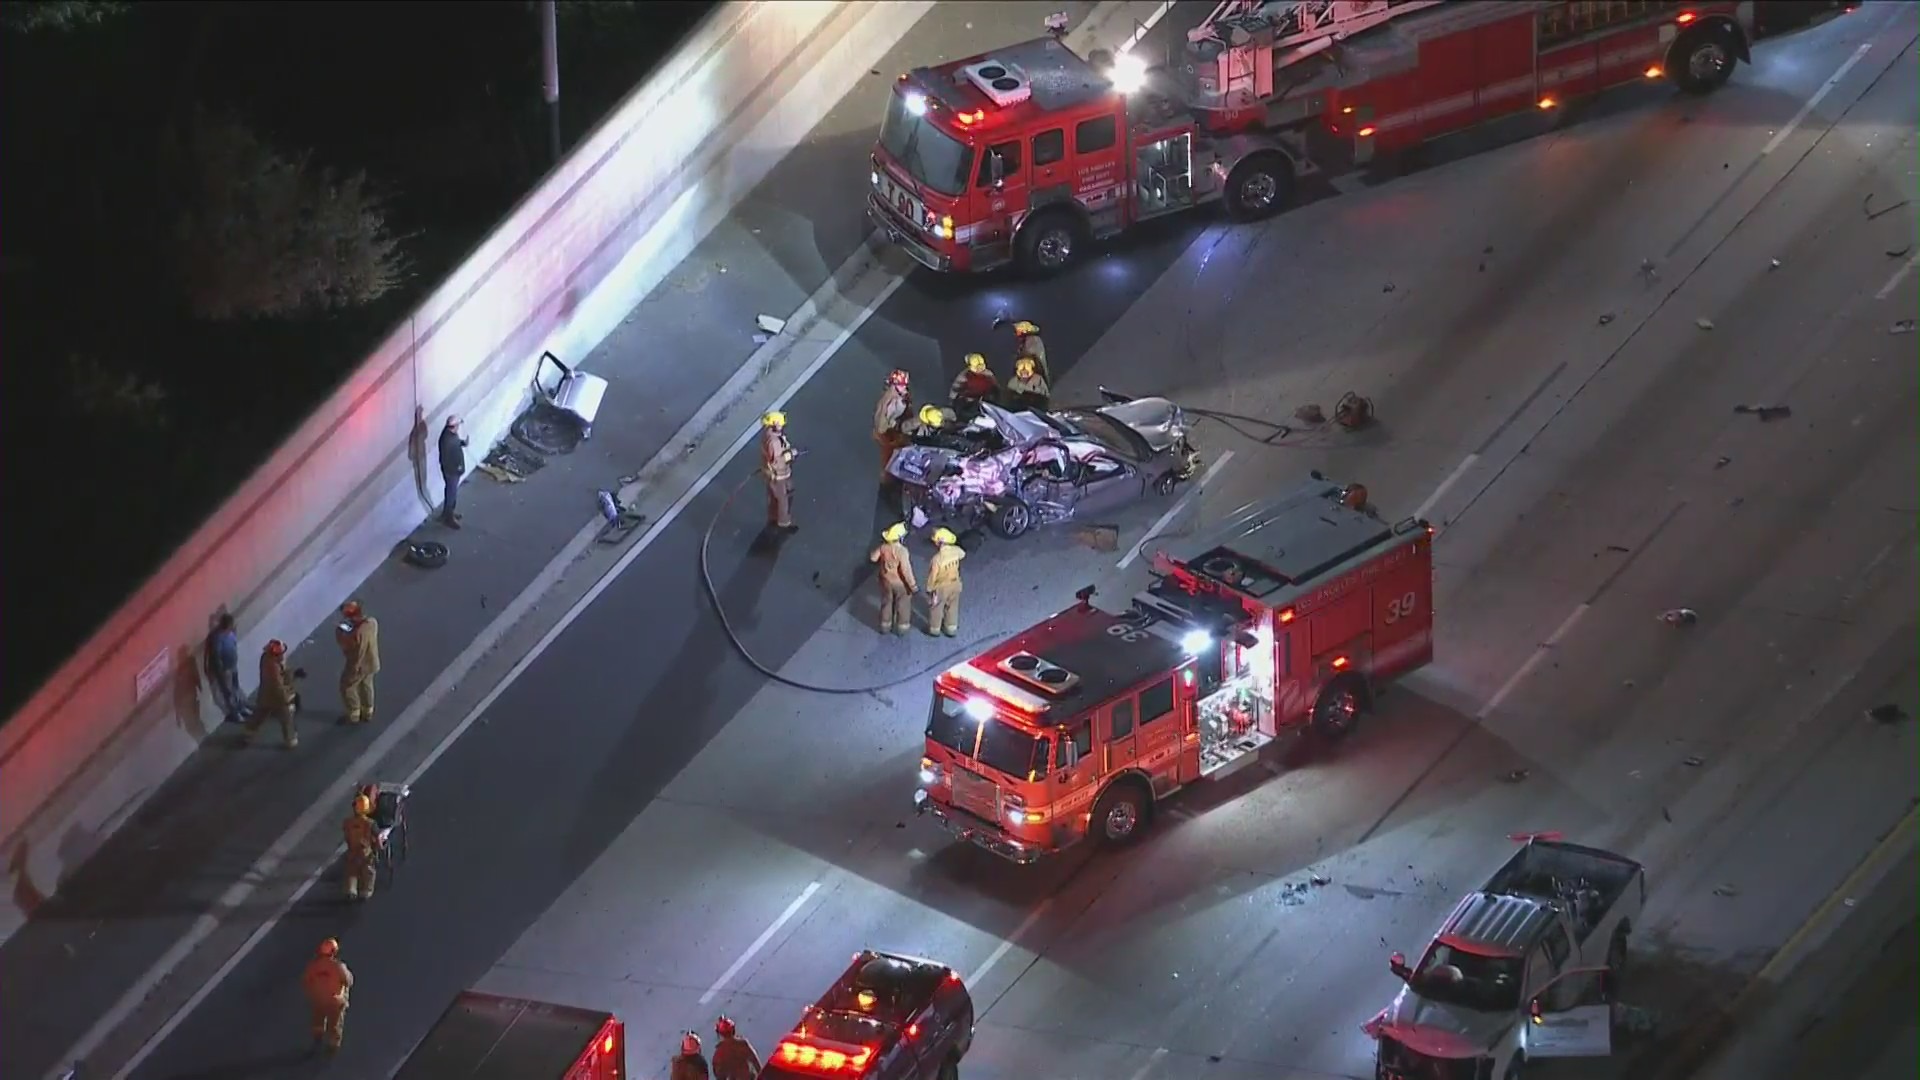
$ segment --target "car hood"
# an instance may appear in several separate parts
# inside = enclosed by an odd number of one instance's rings
[[[1421,996],[1408,987],[1404,987],[1376,1020],[1377,1034],[1385,1034],[1418,1053],[1433,1057],[1456,1058],[1472,1057],[1484,1053],[1517,1019],[1511,1015],[1484,1012],[1436,1002]]]
[[[1104,406],[1095,411],[1135,430],[1155,452],[1166,452],[1188,432],[1183,409],[1162,397],[1147,397]]]

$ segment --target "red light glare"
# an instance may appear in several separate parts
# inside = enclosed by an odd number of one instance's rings
[[[1538,108],[1542,110],[1550,110],[1556,107],[1558,103],[1553,97],[1542,97],[1538,103]]]
[[[1287,624],[1293,622],[1297,616],[1294,608],[1287,608],[1280,611],[1277,616],[1278,620],[1282,624]]]
[[[1376,132],[1376,128],[1372,126],[1362,127],[1357,133],[1357,137],[1364,138],[1373,136]]]
[[[842,1048],[817,1045],[810,1042],[799,1042],[790,1038],[781,1041],[774,1054],[782,1065],[819,1075],[831,1075],[841,1073],[857,1074],[863,1071],[874,1054],[874,1047]]]
[[[1675,17],[1675,22],[1680,25],[1685,25],[1697,20],[1697,15],[1692,12],[1683,12]]]
[[[918,1023],[911,1023],[906,1030],[906,1034],[909,1039],[917,1038],[920,1030]]]
[[[604,1037],[602,1044],[602,1053],[607,1054],[611,1054],[614,1049],[614,1038],[612,1034],[609,1034]]]
[[[1341,656],[1335,658],[1331,663],[1332,668],[1336,670],[1342,670],[1349,666],[1350,661],[1346,656]]]

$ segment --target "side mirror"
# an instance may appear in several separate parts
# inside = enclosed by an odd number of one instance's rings
[[[1003,187],[1005,182],[1005,162],[1003,156],[997,152],[989,151],[989,173],[991,185],[997,189]]]
[[[1412,973],[1408,965],[1404,953],[1394,952],[1389,958],[1389,969],[1397,977],[1404,981],[1409,980]]]

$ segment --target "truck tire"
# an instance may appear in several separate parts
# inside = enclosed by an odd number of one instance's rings
[[[1033,524],[1033,511],[1017,498],[1008,498],[998,504],[988,517],[987,523],[990,530],[1003,539],[1013,540],[1029,531]]]
[[[949,1056],[942,1061],[937,1073],[937,1080],[958,1080],[959,1074],[958,1061],[954,1056]]]
[[[1605,964],[1610,970],[1610,977],[1613,988],[1613,996],[1617,999],[1620,987],[1625,976],[1629,952],[1630,929],[1624,924],[1616,929],[1610,941]]]
[[[1739,32],[1727,23],[1717,22],[1696,28],[1679,39],[1669,55],[1672,62],[1669,70],[1676,85],[1685,92],[1698,95],[1709,93],[1721,87],[1731,78],[1739,49],[1733,36]]]
[[[1142,834],[1149,810],[1147,798],[1137,782],[1122,780],[1110,786],[1095,805],[1089,826],[1102,846],[1119,847],[1130,844]]]
[[[1062,272],[1078,260],[1087,241],[1087,231],[1078,217],[1070,211],[1057,209],[1038,213],[1023,226],[1016,240],[1016,259],[1023,274],[1034,277],[1044,277]]]
[[[1344,676],[1333,680],[1323,689],[1314,704],[1311,716],[1311,727],[1319,737],[1329,742],[1337,742],[1348,736],[1359,721],[1363,706],[1362,689],[1354,677]]]
[[[1227,215],[1234,220],[1245,222],[1271,217],[1285,207],[1291,196],[1294,180],[1292,164],[1286,155],[1277,150],[1262,150],[1249,155],[1237,164],[1228,177],[1224,193]]]

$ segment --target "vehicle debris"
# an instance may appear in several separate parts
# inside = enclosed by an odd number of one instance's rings
[[[1382,292],[1384,294],[1389,294],[1396,291],[1396,287],[1393,282],[1388,282],[1383,285]]]
[[[1896,704],[1890,703],[1884,703],[1866,710],[1866,715],[1878,723],[1888,724],[1900,722],[1908,718],[1904,710]]]
[[[1774,258],[1770,260],[1769,270],[1778,270],[1782,265],[1781,260]]]
[[[762,331],[771,335],[776,335],[782,332],[786,324],[784,319],[760,313],[756,318],[756,325]]]
[[[1749,414],[1756,415],[1763,423],[1792,416],[1790,407],[1783,405],[1768,405],[1760,406],[1743,404],[1735,406],[1733,411],[1737,414]]]
[[[1714,323],[1710,320],[1704,317],[1698,317],[1695,321],[1697,327],[1704,331],[1710,331],[1714,329]]]
[[[1910,200],[1904,199],[1890,206],[1877,210],[1872,209],[1873,192],[1868,192],[1863,199],[1862,210],[1865,217],[1870,221],[1908,205]]]
[[[1302,423],[1313,425],[1318,425],[1324,423],[1326,418],[1324,411],[1317,403],[1310,403],[1301,406],[1294,411],[1294,417]]]
[[[1885,250],[1884,254],[1890,258],[1898,258],[1906,255],[1913,250],[1913,244],[1909,244],[1898,249],[1891,249]]]
[[[1905,319],[1894,323],[1889,330],[1890,335],[1901,335],[1914,333],[1916,329],[1916,319]]]
[[[1073,532],[1074,538],[1092,550],[1103,552],[1115,552],[1118,547],[1118,530],[1116,526],[1108,525],[1095,525],[1076,528]]]
[[[1371,424],[1374,419],[1374,406],[1370,399],[1363,397],[1352,391],[1347,391],[1337,402],[1334,413],[1334,421],[1347,430],[1358,430]]]
[[[1697,623],[1698,617],[1697,612],[1690,608],[1680,607],[1665,611],[1659,617],[1660,621],[1673,626],[1690,626]]]
[[[1702,767],[1705,763],[1705,759],[1697,755],[1687,756],[1683,761],[1683,764],[1690,767]]]
[[[1606,546],[1606,550],[1610,552],[1621,553],[1630,553],[1631,549],[1625,546],[1610,544]]]
[[[1712,889],[1713,895],[1728,898],[1736,898],[1739,894],[1737,888],[1730,884],[1723,884]]]
[[[1509,783],[1519,783],[1524,781],[1530,777],[1530,770],[1523,768],[1516,768],[1509,771],[1502,776],[1503,781]]]
[[[1613,322],[1616,316],[1613,313],[1609,312],[1600,315],[1597,320],[1597,325],[1604,326]]]
[[[1725,467],[1733,460],[1728,456],[1722,455],[1717,458],[1713,467],[1717,470]]]

